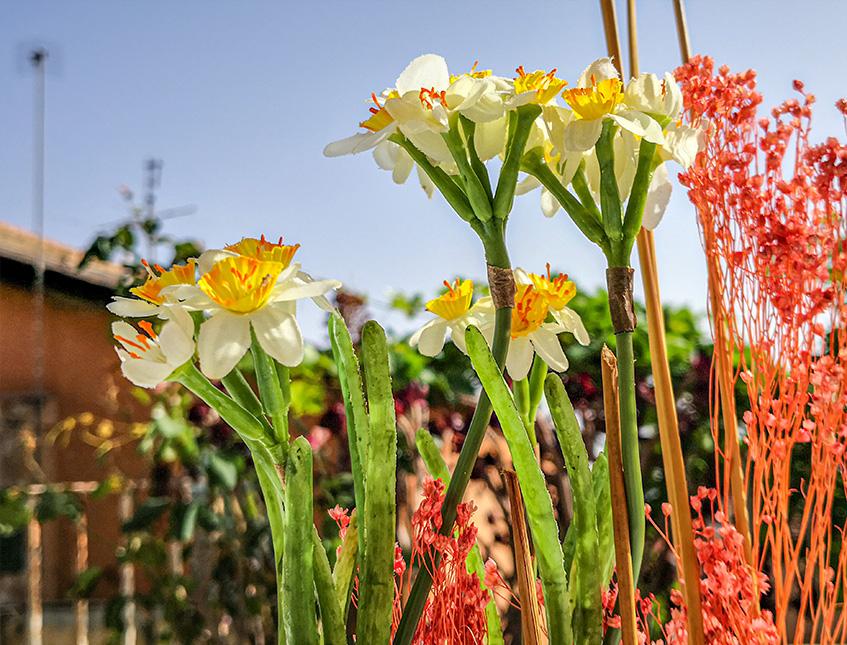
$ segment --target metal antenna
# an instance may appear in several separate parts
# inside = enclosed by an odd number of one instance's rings
[[[44,203],[45,119],[45,69],[48,53],[44,47],[36,47],[29,54],[28,59],[34,73],[33,118],[33,174],[32,197],[32,228],[38,239],[34,270],[33,290],[34,298],[33,333],[33,360],[32,365],[35,395],[35,435],[40,439],[44,417],[45,377],[45,283]],[[30,608],[29,629],[30,643],[41,645],[42,619],[40,608]]]

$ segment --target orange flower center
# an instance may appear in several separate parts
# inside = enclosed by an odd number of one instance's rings
[[[530,279],[534,287],[542,296],[546,301],[550,309],[556,310],[560,310],[565,307],[576,294],[576,288],[574,283],[568,279],[568,274],[560,274],[553,278],[551,276],[549,263],[546,264],[547,275],[529,274]]]
[[[269,299],[277,278],[285,267],[281,262],[264,261],[244,256],[232,256],[220,260],[205,274],[199,280],[198,287],[212,300],[227,310],[237,313],[250,313],[263,307]]]
[[[470,279],[460,282],[457,278],[452,285],[445,280],[443,284],[447,287],[448,291],[442,295],[426,303],[426,309],[448,321],[458,318],[463,315],[469,310],[473,294],[473,283]]]
[[[123,344],[129,356],[135,359],[141,359],[144,354],[151,350],[158,350],[157,335],[151,323],[147,321],[139,321],[138,326],[145,332],[144,334],[138,333],[132,340],[119,335],[114,336],[115,340]]]
[[[545,104],[553,100],[558,93],[567,85],[567,82],[555,76],[557,69],[555,68],[548,72],[540,70],[527,74],[521,65],[516,70],[517,76],[514,80],[515,93],[520,94],[533,91],[537,93],[534,102],[540,104]]]
[[[547,316],[548,310],[547,302],[543,295],[535,289],[533,285],[519,285],[515,298],[515,305],[512,312],[512,325],[511,334],[513,339],[526,336],[540,328]]]
[[[260,239],[250,238],[243,238],[240,242],[225,247],[226,250],[231,251],[239,255],[255,259],[260,261],[277,262],[283,265],[283,269],[289,266],[294,255],[300,247],[300,244],[290,245],[284,245],[282,236],[277,243],[270,242],[266,240],[263,234]]]
[[[195,274],[196,260],[191,259],[184,265],[175,265],[167,270],[157,264],[152,266],[146,261],[141,261],[148,273],[148,277],[144,284],[130,289],[132,294],[158,306],[164,302],[163,290],[167,287],[183,284],[195,284]]]

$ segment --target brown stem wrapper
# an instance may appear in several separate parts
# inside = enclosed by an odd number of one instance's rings
[[[633,301],[633,280],[634,270],[630,267],[609,267],[606,271],[610,315],[615,334],[634,331],[637,324]]]
[[[487,272],[491,296],[494,305],[496,309],[509,308],[513,308],[516,289],[513,270],[499,267],[487,264]]]

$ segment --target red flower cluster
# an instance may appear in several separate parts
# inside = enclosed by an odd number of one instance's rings
[[[720,549],[731,553],[739,545],[750,567],[767,566],[772,575],[775,619],[781,641],[837,643],[847,638],[840,602],[847,582],[847,549],[839,549],[840,535],[847,527],[833,524],[833,503],[847,473],[845,446],[847,442],[847,291],[847,145],[832,136],[818,145],[808,141],[814,98],[798,80],[793,84],[800,97],[782,102],[766,119],[757,116],[762,97],[756,92],[755,73],[732,74],[725,66],[715,71],[712,59],[696,57],[675,72],[681,84],[689,123],[705,130],[706,145],[691,168],[680,177],[698,214],[709,269],[713,326],[716,337],[715,380],[731,383],[713,401],[734,409],[733,388],[741,378],[749,403],[741,433],[746,447],[742,484],[731,484],[738,462],[718,447],[715,460],[720,464],[718,506]],[[751,526],[758,527],[747,536],[727,533],[726,513],[731,493],[740,498],[750,490]],[[719,410],[714,409],[713,428],[717,446],[733,446],[722,437]],[[799,598],[797,625],[788,626],[788,611]],[[722,575],[724,563],[717,561],[715,584],[733,583]],[[763,577],[737,577],[741,583],[763,586]],[[791,478],[800,466],[807,473],[802,480]],[[847,117],[847,100],[835,106]]]
[[[413,643],[448,643],[452,645],[468,645],[482,643],[487,631],[485,609],[492,594],[485,588],[475,572],[469,572],[466,563],[468,555],[476,542],[477,530],[470,519],[476,507],[471,503],[459,504],[455,528],[449,536],[440,533],[442,519],[441,514],[445,487],[442,480],[427,479],[422,487],[424,496],[412,519],[413,534],[412,539],[411,567],[407,568],[401,553],[395,569],[396,586],[393,634],[401,616],[404,591],[410,588],[412,570],[436,563],[434,570],[430,569],[433,584],[414,638]],[[499,577],[495,567],[486,564],[486,584],[496,584]]]

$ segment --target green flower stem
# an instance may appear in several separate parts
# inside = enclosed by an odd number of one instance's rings
[[[457,506],[461,501],[468,483],[492,413],[492,407],[487,393],[482,390],[451,479],[447,489],[442,507],[442,523],[441,532],[445,534],[452,529],[456,518]],[[431,572],[436,563],[428,563],[419,569],[408,598],[394,640],[394,645],[410,645],[432,584]],[[493,354],[497,364],[502,371],[510,340],[512,308],[502,308],[495,311],[495,326],[493,342]]]
[[[249,383],[240,371],[237,368],[232,370],[229,374],[222,378],[221,381],[231,398],[255,417],[262,424],[265,429],[268,441],[273,441],[273,431],[270,425],[265,418],[261,403]]]
[[[532,103],[519,107],[516,111],[509,113],[509,138],[507,143],[506,154],[501,169],[494,198],[493,209],[494,215],[497,219],[505,220],[511,211],[522,157],[533,123],[541,113],[541,107]]]
[[[537,462],[534,450],[507,385],[482,333],[474,327],[469,327],[466,332],[466,345],[474,368],[485,390],[490,396],[510,449],[513,462],[524,497],[528,520],[536,550],[539,571],[543,586],[550,643],[572,643],[571,610],[563,559],[563,553],[558,534],[558,529],[551,500],[544,476]]]
[[[642,139],[639,148],[639,155],[637,168],[625,213],[623,226],[624,238],[629,244],[625,251],[627,255],[631,254],[632,245],[641,228],[642,220],[647,197],[653,174],[656,145]]]
[[[484,163],[479,157],[475,145],[475,123],[464,116],[460,116],[461,128],[466,141],[468,156],[470,161],[471,167],[479,179],[489,201],[493,202],[494,196],[491,187],[490,177],[487,168]]]
[[[478,546],[475,542],[468,555],[466,562],[467,571],[476,574],[482,589],[488,592],[489,600],[485,608],[487,631],[487,645],[500,645],[504,643],[501,623],[493,595],[484,584],[485,576],[485,566]],[[450,478],[448,467],[428,430],[421,428],[416,432],[416,445],[423,461],[428,471],[433,478],[442,480],[445,484],[449,484]]]
[[[315,608],[315,577],[314,572],[312,459],[311,447],[305,438],[299,437],[291,444],[286,470],[285,505],[285,536],[283,552],[283,562],[282,613],[287,642],[293,645],[317,645],[318,638]]]
[[[598,222],[602,222],[602,215],[595,202],[588,185],[584,170],[585,162],[580,162],[579,166],[573,177],[571,182],[578,197],[581,203],[593,216]]]
[[[234,429],[247,444],[256,443],[264,444],[266,439],[264,426],[257,418],[214,386],[197,368],[193,363],[189,362],[177,369],[171,378],[180,383],[218,412],[223,420]]]
[[[345,407],[349,451],[351,462],[356,508],[364,509],[365,500],[364,467],[367,453],[368,421],[358,361],[352,343],[352,339],[340,313],[334,312],[330,315],[328,324],[330,342],[335,363],[337,367],[339,380]]]
[[[283,597],[284,575],[283,561],[285,537],[284,512],[283,506],[284,498],[280,476],[274,464],[274,460],[270,454],[260,446],[251,447],[251,453],[264,499],[270,525],[274,555],[277,588],[278,644],[285,645],[286,641],[283,620],[284,613],[283,608],[284,601]]]
[[[637,584],[643,557],[646,521],[638,439],[638,431],[635,392],[634,357],[631,331],[616,334],[618,370],[619,401],[621,432],[621,446],[630,530],[630,536],[634,583]]]
[[[540,356],[536,355],[534,358],[531,370],[529,376],[529,411],[525,421],[528,428],[532,428],[533,437],[535,433],[535,421],[537,413],[543,394],[544,384],[548,371],[548,366]]]
[[[289,401],[284,394],[274,360],[264,351],[251,328],[252,342],[251,346],[254,364],[262,406],[271,421],[274,432],[274,439],[284,450],[288,450],[289,438],[288,417]]]
[[[573,620],[576,643],[594,644],[602,640],[601,628],[602,616],[600,571],[597,566],[599,559],[599,544],[596,519],[596,505],[588,457],[577,418],[559,376],[551,373],[546,379],[545,393],[571,484],[574,507],[574,515],[568,533],[574,532],[575,575],[570,580],[570,590],[575,599],[575,608]]]
[[[393,573],[396,513],[395,499],[397,435],[387,345],[383,329],[373,321],[368,321],[362,329],[362,354],[370,417],[365,479],[365,519],[364,550],[360,578],[360,593],[357,626],[357,640],[362,643],[387,643],[390,637],[391,619],[394,591],[394,577]]]
[[[442,136],[458,168],[465,189],[465,193],[478,220],[485,222],[491,219],[493,213],[491,203],[488,197],[490,186],[487,191],[483,185],[481,179],[471,166],[467,150],[458,129],[458,115],[453,115],[450,119],[449,129]]]
[[[450,205],[462,219],[468,222],[476,221],[476,215],[470,203],[460,187],[444,170],[433,165],[423,153],[398,131],[390,136],[389,140],[401,146],[434,183]]]
[[[339,599],[326,551],[313,523],[312,530],[314,568],[314,579],[320,608],[323,639],[324,645],[347,645],[344,615]]]
[[[523,170],[537,179],[546,189],[550,191],[586,238],[598,245],[606,253],[609,246],[609,242],[601,223],[561,182],[544,161],[538,149],[535,149],[524,155],[522,166]]]
[[[595,147],[600,169],[600,184],[601,212],[604,230],[611,243],[614,252],[623,240],[622,213],[621,203],[614,166],[615,161],[613,144],[617,126],[612,120],[606,119],[603,124],[601,135]]]
[[[341,551],[334,568],[333,575],[339,606],[342,608],[344,621],[346,623],[351,601],[359,550],[358,511],[354,509],[350,517],[350,522],[341,545]]]

